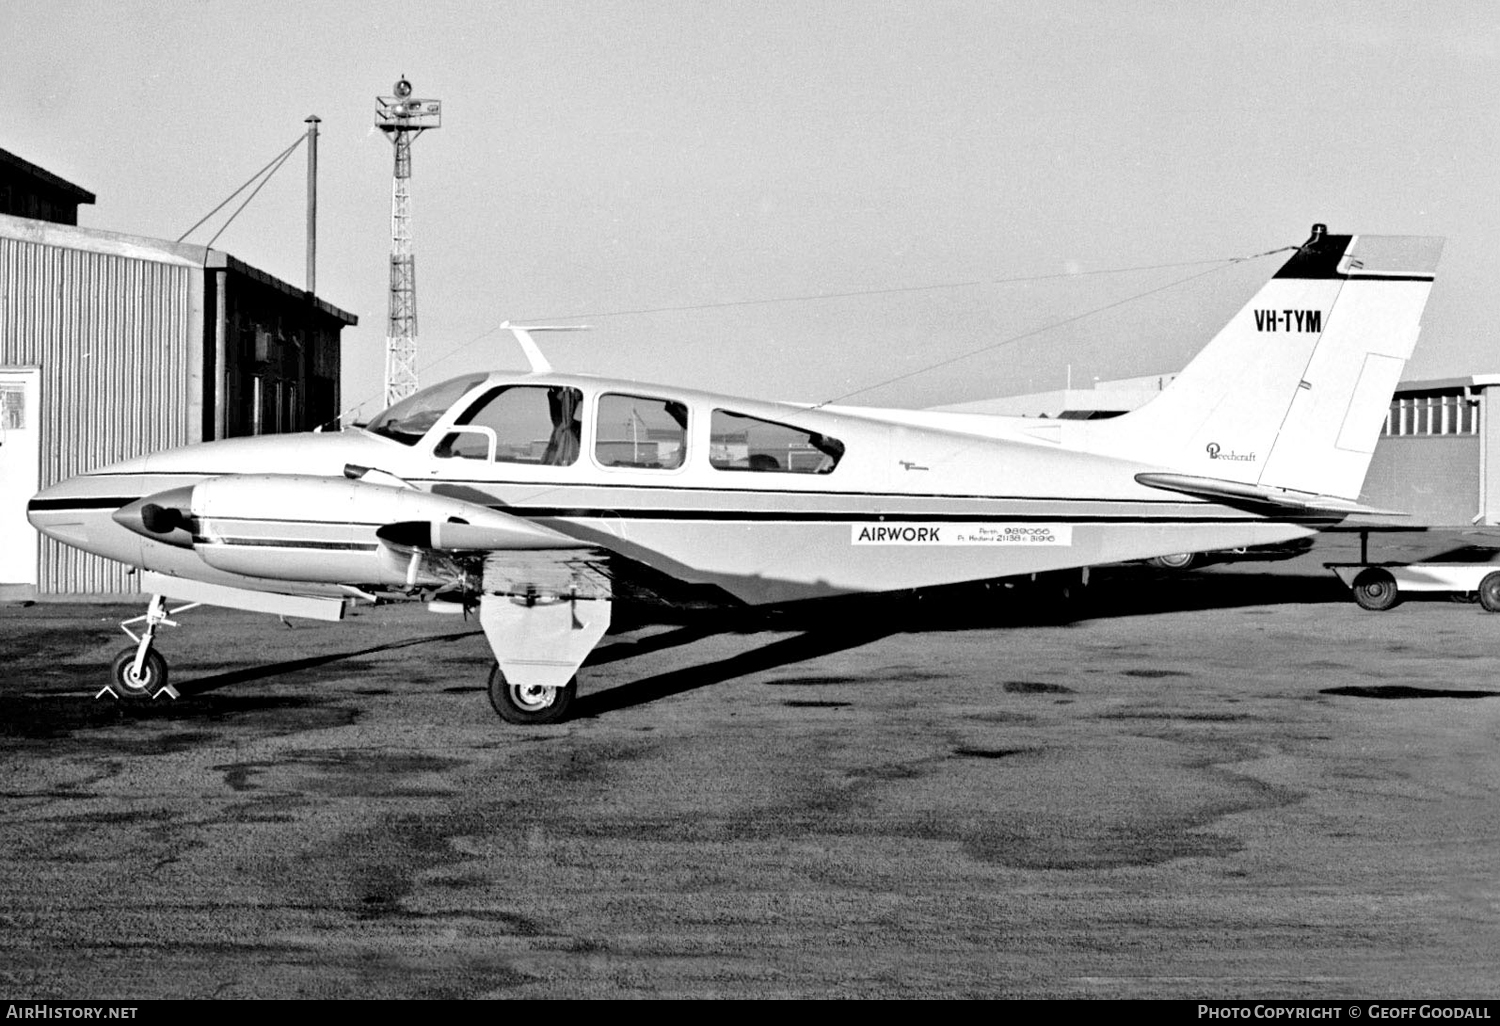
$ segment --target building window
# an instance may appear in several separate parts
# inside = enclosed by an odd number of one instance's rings
[[[298,402],[298,388],[296,382],[286,382],[283,397],[284,402],[281,415],[282,431],[291,432],[300,430],[302,426],[299,422],[297,414]]]
[[[1382,434],[1386,436],[1410,437],[1417,436],[1472,435],[1478,433],[1478,400],[1461,392],[1397,396],[1392,400]]]
[[[11,430],[25,430],[27,426],[26,421],[25,388],[20,385],[0,385],[0,431]]]

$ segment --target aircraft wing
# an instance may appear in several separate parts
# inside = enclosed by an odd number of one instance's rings
[[[1236,506],[1306,515],[1343,517],[1352,515],[1407,516],[1404,512],[1371,507],[1343,498],[1206,477],[1168,473],[1139,473],[1134,478],[1140,484]]]
[[[575,539],[511,514],[503,514],[506,522],[496,527],[446,522],[416,521],[393,523],[379,529],[376,536],[403,562],[415,554],[438,560],[456,560],[482,564],[484,591],[516,596],[576,588],[590,596],[671,609],[700,609],[738,603],[731,596],[714,586],[690,583],[597,543]]]
[[[569,689],[580,665],[608,629],[615,600],[679,609],[721,604],[721,595],[704,595],[705,586],[691,584],[594,542],[577,539],[540,524],[496,511],[489,511],[484,524],[443,521],[408,521],[389,524],[375,532],[391,560],[407,567],[408,581],[415,584],[458,583],[470,596],[477,588],[480,624],[494,653],[503,688],[520,695],[547,695],[537,701],[547,704],[560,689]]]

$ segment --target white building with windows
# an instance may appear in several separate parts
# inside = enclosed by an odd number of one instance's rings
[[[1407,512],[1412,526],[1459,526],[1500,523],[1500,373],[1464,377],[1403,382],[1398,386],[1366,479],[1362,500],[1370,505]]]

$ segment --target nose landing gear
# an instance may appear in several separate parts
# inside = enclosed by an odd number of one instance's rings
[[[180,698],[180,693],[168,683],[167,661],[153,648],[156,631],[161,625],[178,626],[169,616],[195,607],[197,602],[168,611],[163,595],[153,595],[146,614],[120,623],[121,629],[136,643],[121,650],[114,658],[111,669],[111,681],[95,695],[96,700],[108,694],[119,700],[152,700],[165,695],[172,699]],[[144,621],[146,625],[139,636],[128,625]]]

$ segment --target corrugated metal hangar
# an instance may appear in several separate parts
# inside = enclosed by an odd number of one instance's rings
[[[21,195],[30,165],[0,150],[6,209],[35,211],[36,216],[0,215],[0,540],[0,598],[133,596],[139,591],[123,566],[40,538],[25,519],[25,503],[35,491],[97,466],[159,449],[231,436],[304,430],[335,420],[340,413],[340,334],[358,318],[222,252],[205,247],[76,227],[76,204],[94,201],[90,194],[45,172],[32,177],[36,192],[74,197],[71,213],[54,202],[33,202]]]

